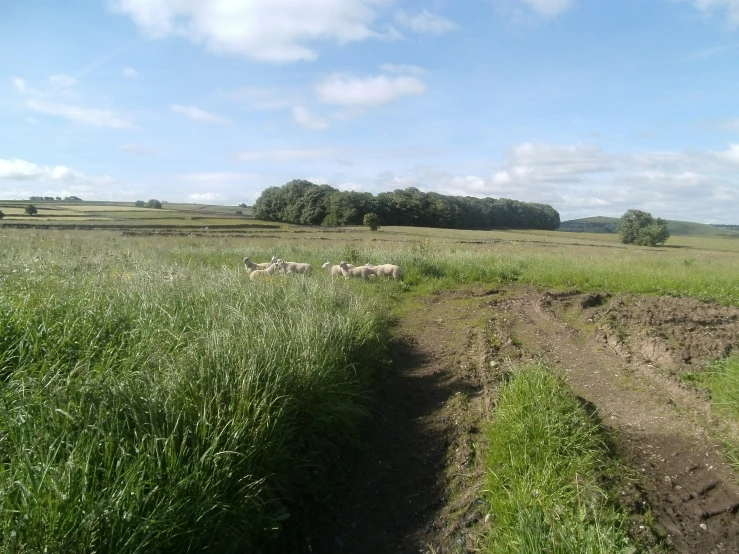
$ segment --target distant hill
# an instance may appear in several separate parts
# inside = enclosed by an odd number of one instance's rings
[[[667,220],[667,227],[671,235],[687,236],[722,237],[728,237],[739,238],[739,226],[731,225],[714,225],[672,220]],[[620,219],[616,218],[599,216],[565,221],[560,224],[558,231],[596,233],[618,233]]]

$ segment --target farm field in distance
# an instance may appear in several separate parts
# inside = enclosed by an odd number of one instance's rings
[[[469,231],[400,227],[332,229],[258,222],[230,207],[165,204],[161,211],[107,203],[37,203],[39,216],[21,214],[27,202],[3,202],[0,229],[0,372],[3,376],[0,439],[3,552],[191,550],[318,552],[436,551],[539,552],[542,544],[558,544],[562,552],[732,552],[739,547],[737,512],[739,494],[731,454],[739,439],[732,410],[712,410],[702,375],[718,359],[732,360],[739,346],[739,241],[729,237],[672,236],[663,248],[623,246],[614,235],[555,231]],[[395,263],[405,270],[404,280],[334,281],[319,268],[326,262]],[[248,255],[257,263],[274,256],[313,264],[313,276],[280,276],[252,283],[241,260]],[[544,437],[552,437],[551,453],[567,443],[573,452],[561,460],[527,458]],[[505,545],[528,544],[529,550],[506,549]]]

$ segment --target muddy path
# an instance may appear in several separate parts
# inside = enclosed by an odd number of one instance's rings
[[[633,471],[636,481],[622,492],[622,503],[637,515],[632,522],[632,533],[653,544],[661,542],[675,552],[696,554],[739,552],[739,485],[715,438],[718,428],[705,397],[679,383],[674,374],[686,368],[696,371],[706,362],[739,347],[739,309],[706,306],[691,300],[622,298],[573,292],[556,294],[524,287],[507,286],[501,289],[467,288],[419,299],[405,309],[396,330],[397,340],[368,445],[348,482],[352,483],[338,506],[335,527],[313,552],[412,552],[457,553],[478,551],[479,540],[488,515],[482,497],[484,482],[485,423],[491,417],[497,388],[508,366],[542,358],[565,377],[582,400],[614,434],[616,452]],[[647,513],[653,516],[657,537],[639,524]]]

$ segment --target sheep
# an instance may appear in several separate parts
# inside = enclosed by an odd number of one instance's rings
[[[398,266],[391,264],[384,264],[373,266],[367,262],[366,267],[370,268],[374,270],[377,276],[382,276],[391,277],[395,280],[402,279],[403,275],[403,270]]]
[[[276,263],[280,266],[280,271],[287,274],[294,273],[300,273],[308,275],[312,274],[312,266],[306,263],[286,262],[282,259],[278,259]]]
[[[253,263],[250,257],[245,257],[243,261],[246,267],[248,274],[256,270],[265,270],[270,267],[271,263]]]
[[[352,277],[358,277],[367,280],[370,275],[376,275],[373,269],[366,266],[358,267],[350,267],[346,262],[342,261],[339,266],[345,279],[348,279]]]
[[[250,272],[249,276],[251,280],[254,280],[255,278],[270,277],[276,272],[278,268],[278,264],[269,264],[269,267],[266,269],[256,269]]]
[[[339,265],[332,266],[331,262],[328,261],[322,265],[322,269],[326,269],[329,274],[333,277],[342,276],[343,274]],[[347,268],[351,269],[356,266],[347,263]]]

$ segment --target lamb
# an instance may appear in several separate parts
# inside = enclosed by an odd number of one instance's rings
[[[256,270],[265,270],[270,267],[271,263],[253,263],[250,257],[244,257],[244,263],[246,267],[248,274]]]
[[[350,267],[346,262],[342,261],[339,266],[345,279],[348,279],[352,277],[358,277],[367,280],[370,275],[376,275],[375,271],[367,266],[357,267]]]
[[[403,275],[403,270],[398,266],[391,264],[384,264],[373,266],[367,262],[366,267],[370,268],[374,270],[376,275],[379,276],[391,277],[395,280],[402,279]]]
[[[312,266],[306,263],[286,262],[282,259],[278,259],[276,263],[280,266],[279,268],[281,272],[289,274],[292,273],[300,273],[308,275],[312,274]]]
[[[331,261],[327,261],[326,263],[322,265],[322,269],[326,269],[329,274],[333,277],[342,276],[343,274],[340,265],[332,266]],[[354,265],[346,263],[347,267],[350,269],[355,267]]]
[[[249,276],[251,280],[258,278],[267,277],[271,277],[276,272],[278,268],[278,264],[267,264],[270,266],[266,269],[256,269],[250,272]]]

